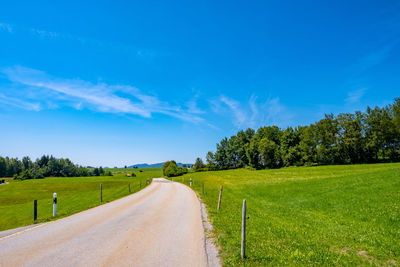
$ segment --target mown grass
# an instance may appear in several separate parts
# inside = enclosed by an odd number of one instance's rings
[[[224,171],[192,173],[173,180],[188,184],[190,176],[194,182],[194,188],[206,204],[225,266],[268,266],[273,265],[288,266],[349,266],[364,265],[385,266],[400,265],[400,164],[380,164],[286,168],[274,170],[253,171],[244,169]],[[247,258],[241,261],[240,256],[241,211],[243,198],[247,200],[247,211],[249,218],[247,222]],[[221,209],[218,213],[216,209],[220,185],[224,185]],[[204,181],[205,195],[201,195],[201,185]]]
[[[4,185],[0,185],[0,231],[34,223],[33,218],[33,200],[38,200],[38,218],[37,222],[43,222],[52,220],[67,216],[114,200],[125,196],[129,194],[128,184],[130,183],[131,193],[137,192],[146,186],[146,179],[161,176],[161,169],[157,168],[147,168],[140,172],[138,169],[134,170],[123,170],[129,173],[134,172],[138,177],[127,177],[125,173],[115,174],[111,176],[87,177],[53,178],[19,181],[8,179],[9,184]],[[58,193],[57,218],[52,218],[52,198],[54,192]],[[100,184],[102,184],[103,192],[103,203],[100,202]]]

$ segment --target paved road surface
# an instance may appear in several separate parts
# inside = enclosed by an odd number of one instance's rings
[[[154,180],[152,184],[143,190],[127,197],[59,220],[28,229],[0,238],[0,266],[156,266],[207,266],[207,259],[201,215],[200,204],[194,192],[184,185],[160,178]]]

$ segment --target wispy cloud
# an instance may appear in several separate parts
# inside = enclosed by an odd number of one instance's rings
[[[65,35],[55,32],[43,30],[32,28],[31,27],[30,32],[32,35],[36,35],[43,38],[49,37],[52,38],[58,38],[70,39],[74,38],[70,35]]]
[[[352,104],[359,103],[361,99],[364,95],[366,91],[366,88],[361,88],[359,89],[354,91],[348,92],[347,98],[345,100],[346,104]]]
[[[198,102],[199,94],[195,94],[193,98],[186,103],[186,106],[189,113],[196,114],[205,114],[206,112],[198,107],[197,100]]]
[[[5,104],[3,105],[8,105],[12,106],[26,110],[35,111],[39,111],[41,110],[41,106],[40,103],[34,103],[26,101],[24,101],[20,99],[7,96],[3,94],[0,94],[0,103]]]
[[[241,107],[240,102],[237,101],[229,98],[225,96],[221,96],[220,99],[220,101],[224,104],[229,107],[230,110],[232,111],[235,118],[235,124],[240,127],[242,126],[246,123],[246,119],[247,119],[246,113]]]
[[[395,46],[399,43],[400,39],[398,38],[397,38],[382,46],[366,54],[358,60],[358,61],[352,68],[354,72],[354,74],[359,75],[371,69],[380,64],[389,57],[391,52]]]
[[[0,23],[0,30],[3,30],[8,32],[11,33],[13,32],[13,29],[11,25],[6,23]]]
[[[245,128],[250,127],[255,128],[267,125],[276,125],[282,127],[284,127],[292,123],[293,115],[282,103],[281,105],[279,98],[271,98],[264,101],[259,101],[259,99],[256,95],[252,95],[247,102],[240,102],[224,95],[219,98],[219,101],[213,101],[213,109],[215,113],[222,113],[224,107],[228,107],[228,113],[232,115],[233,123],[237,128]]]
[[[119,113],[137,115],[146,118],[150,118],[153,113],[158,113],[163,114],[183,120],[197,123],[203,121],[202,118],[179,106],[173,106],[166,102],[160,100],[155,96],[144,94],[138,89],[132,86],[122,85],[111,85],[104,83],[99,83],[95,84],[79,79],[64,79],[53,77],[42,71],[19,66],[2,69],[1,72],[7,76],[10,81],[17,84],[26,86],[33,99],[36,95],[38,101],[43,100],[43,89],[56,100],[66,103],[79,110],[86,108],[100,112],[113,113]],[[3,94],[3,102],[10,100],[10,103],[17,103]]]
[[[3,31],[14,34],[20,34],[26,36],[32,36],[41,39],[48,39],[64,41],[69,41],[79,43],[85,46],[91,46],[103,49],[113,50],[135,56],[143,60],[151,62],[153,60],[158,56],[163,55],[167,55],[170,53],[162,53],[153,50],[149,48],[141,48],[135,47],[131,45],[115,42],[109,42],[101,40],[83,37],[68,33],[48,30],[31,27],[29,28],[0,22],[0,31]]]

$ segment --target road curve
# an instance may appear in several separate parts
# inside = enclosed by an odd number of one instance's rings
[[[194,192],[189,188],[181,184],[172,182],[162,178],[152,180],[152,184],[141,191],[126,197],[86,211],[52,222],[44,224],[0,238],[0,266],[135,266],[207,266],[207,259],[200,204]]]

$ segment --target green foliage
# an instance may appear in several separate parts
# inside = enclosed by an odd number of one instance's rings
[[[398,241],[400,236],[400,163],[386,163],[384,164],[369,164],[287,168],[264,170],[253,170],[241,169],[210,172],[198,172],[189,174],[194,182],[192,187],[206,204],[208,213],[213,226],[217,244],[220,248],[224,266],[397,266],[400,261],[400,245]],[[240,259],[241,215],[243,199],[247,201],[247,225],[246,260]],[[223,187],[221,210],[216,212],[220,185]],[[189,183],[189,176],[184,178],[185,184]],[[201,194],[203,182],[205,194]]]
[[[76,165],[68,159],[60,158],[62,159],[57,159],[52,156],[48,156],[44,155],[33,163],[29,157],[23,157],[21,161],[17,158],[0,157],[0,177],[13,177],[20,180],[44,178],[45,177],[71,177],[94,176],[104,175],[105,171],[102,167],[91,169]]]
[[[163,169],[162,167],[163,173],[163,175],[167,177],[173,177],[182,175],[186,173],[187,173],[187,169],[185,168],[178,167],[175,161],[171,160],[173,161],[168,161],[163,164]]]
[[[344,113],[336,116],[329,114],[314,124],[295,128],[289,127],[283,130],[275,126],[260,127],[255,133],[251,128],[240,132],[229,138],[223,138],[217,145],[215,153],[208,152],[206,157],[207,161],[207,169],[214,170],[234,169],[247,166],[254,169],[275,168],[286,166],[342,164],[349,164],[379,162],[395,162],[400,161],[400,98],[396,98],[394,104],[382,108],[376,107],[372,109],[368,107],[365,113],[358,111],[354,113]]]
[[[195,171],[199,171],[201,169],[205,168],[205,164],[203,162],[201,158],[197,158],[195,162],[194,167]]]

